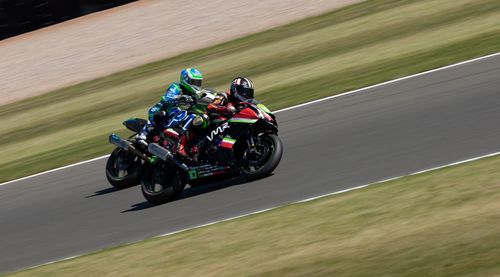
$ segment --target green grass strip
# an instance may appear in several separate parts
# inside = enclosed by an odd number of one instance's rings
[[[357,276],[494,276],[500,275],[500,218],[498,212],[500,208],[500,157],[493,157],[427,173],[416,175],[354,191],[299,204],[293,204],[267,212],[192,230],[161,238],[150,239],[130,245],[113,248],[74,259],[19,272],[10,276],[161,276],[166,274],[170,276]]]
[[[244,75],[251,78],[256,86],[257,98],[265,102],[270,109],[277,109],[293,105],[465,60],[500,51],[500,2],[496,0],[429,0],[415,1],[393,0],[370,0],[331,12],[211,47],[159,61],[28,99],[2,106],[0,114],[2,140],[0,140],[0,182],[24,176],[108,153],[112,150],[106,139],[110,132],[124,132],[121,121],[133,116],[146,117],[147,109],[159,100],[169,82],[177,80],[180,70],[185,67],[196,66],[204,72],[207,86],[226,90],[230,80],[237,75]]]

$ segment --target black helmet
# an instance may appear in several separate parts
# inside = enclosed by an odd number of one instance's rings
[[[237,97],[242,97],[246,99],[253,99],[254,97],[254,87],[252,82],[250,79],[243,77],[237,77],[231,82],[230,91],[232,96]]]

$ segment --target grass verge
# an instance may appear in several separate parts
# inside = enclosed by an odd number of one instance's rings
[[[335,11],[208,48],[167,59],[4,106],[0,110],[1,132],[0,149],[3,158],[0,162],[0,182],[35,173],[110,152],[112,148],[107,142],[107,134],[121,130],[121,121],[131,116],[145,117],[147,108],[157,102],[169,82],[177,79],[180,69],[189,66],[199,67],[205,73],[207,86],[225,89],[229,81],[237,75],[244,75],[253,79],[257,87],[257,97],[273,109],[280,108],[403,76],[500,51],[500,2],[496,0],[371,0]]]
[[[241,276],[245,275],[274,276],[309,276],[313,275],[340,276],[491,276],[500,274],[500,216],[498,212],[500,208],[500,158],[499,156],[405,178],[338,195],[304,203],[290,205],[267,212],[192,230],[161,238],[156,238],[133,244],[102,251],[74,259],[19,272],[12,276],[176,276]]]

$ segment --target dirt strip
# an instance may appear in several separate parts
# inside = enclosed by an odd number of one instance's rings
[[[144,0],[102,12],[92,14],[12,38],[0,41],[0,105],[43,93],[58,88],[74,84],[153,61],[188,51],[202,48],[309,16],[326,12],[362,0],[247,0],[243,1],[225,0],[192,1],[170,0]]]

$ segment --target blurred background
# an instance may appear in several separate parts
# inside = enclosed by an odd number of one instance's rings
[[[41,28],[64,21],[84,15],[136,1],[134,0],[109,0],[105,1],[97,0],[27,0],[23,1],[15,0],[0,0],[0,39],[3,39]]]
[[[500,0],[208,0],[204,1],[162,0],[135,1],[61,0],[46,1],[0,0],[0,183],[110,154],[114,147],[108,143],[109,133],[131,136],[120,122],[131,117],[147,117],[147,110],[159,100],[184,67],[195,67],[204,73],[203,87],[226,90],[234,76],[246,76],[255,83],[256,97],[273,111],[326,97],[491,54],[490,59],[440,71],[440,75],[427,75],[379,88],[384,93],[342,98],[329,108],[300,110],[278,119],[286,153],[274,180],[243,186],[233,186],[159,207],[148,207],[137,189],[112,191],[104,177],[104,158],[0,188],[0,273],[15,265],[39,264],[38,257],[52,259],[51,253],[66,251],[64,257],[108,247],[103,242],[133,241],[166,231],[161,224],[179,226],[210,222],[211,216],[236,215],[242,210],[274,206],[285,201],[275,195],[306,198],[323,189],[345,188],[452,162],[491,152],[487,141],[494,145],[500,141],[500,100],[497,87],[500,74]],[[222,270],[235,270],[232,275],[415,276],[457,275],[500,276],[500,201],[500,156],[403,179],[327,199],[296,205],[167,237],[25,271],[25,276],[116,276],[118,271],[128,275],[151,276],[182,272],[182,276],[220,276]]]

